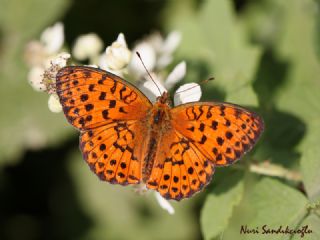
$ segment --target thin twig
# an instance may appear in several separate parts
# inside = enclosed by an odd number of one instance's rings
[[[270,163],[269,161],[267,161],[257,164],[250,164],[249,166],[249,170],[252,172],[260,174],[269,176],[273,176],[283,178],[289,180],[298,182],[302,180],[301,174],[297,171],[289,170],[279,165]]]

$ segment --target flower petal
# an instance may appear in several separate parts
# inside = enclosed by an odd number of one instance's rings
[[[122,45],[122,46],[127,48],[127,45],[124,34],[123,33],[119,33],[119,34],[116,41],[117,42]]]
[[[162,54],[169,54],[171,55],[176,49],[179,45],[181,41],[181,33],[177,31],[172,31],[167,37],[164,42],[163,46],[162,47]]]
[[[68,53],[66,52],[62,52],[50,58],[48,58],[45,65],[47,68],[52,66],[53,64],[56,68],[60,68],[59,69],[66,66],[68,59],[72,56]]]
[[[174,96],[174,102],[175,106],[186,103],[191,102],[195,102],[200,100],[202,94],[201,89],[199,84],[195,83],[189,83],[183,85],[178,88]]]
[[[62,111],[62,105],[60,103],[59,98],[57,94],[51,94],[48,100],[48,105],[49,109],[51,112],[58,113]]]
[[[43,81],[44,68],[37,66],[31,68],[28,74],[28,80],[30,84],[33,88],[34,90],[39,91],[46,91],[46,86]]]
[[[93,33],[89,33],[89,34],[82,35],[77,38],[72,51],[74,57],[80,60],[83,60],[97,56],[101,51],[103,47],[103,43],[102,41],[97,34]]]
[[[123,69],[129,62],[131,58],[131,52],[127,47],[124,36],[121,32],[116,41],[112,43],[112,45],[107,47],[105,53],[100,58],[100,64],[102,68],[106,69],[110,69],[115,71]]]
[[[139,52],[142,59],[147,69],[151,72],[153,69],[155,65],[156,61],[156,53],[151,44],[150,44],[146,42],[141,42],[134,48],[133,52]],[[128,66],[128,71],[129,69],[130,74],[138,78],[145,75],[146,71],[143,66],[139,58],[136,55],[132,57],[130,62]]]
[[[168,201],[161,196],[159,192],[155,192],[155,195],[156,199],[158,202],[161,208],[162,208],[167,211],[170,215],[173,215],[175,212],[174,208],[172,206],[169,202],[170,201]]]
[[[42,65],[44,60],[47,56],[47,54],[45,51],[43,44],[39,41],[34,40],[26,44],[24,55],[26,62],[29,66],[29,67],[38,66]]]
[[[186,65],[185,61],[183,61],[177,65],[176,66],[168,76],[166,81],[165,82],[165,87],[168,89],[170,89],[177,83],[181,80],[182,80],[186,73]]]
[[[56,84],[55,86],[56,76],[57,72],[63,67],[65,67],[67,62],[68,58],[70,58],[70,54],[68,53],[63,52],[50,59],[48,59],[45,65],[45,68],[43,76],[43,82],[46,86],[46,91],[50,94],[55,93],[56,91]]]
[[[150,74],[153,75],[154,82],[152,81],[148,75],[146,75],[146,79],[139,87],[140,90],[148,97],[151,102],[155,102],[158,96],[159,98],[163,92],[167,92],[166,88],[165,88],[153,73]],[[160,88],[161,94],[159,91],[158,86]]]
[[[153,48],[154,49],[156,50],[154,51],[160,51],[162,48],[164,40],[160,33],[161,32],[155,32],[153,33],[146,38],[145,41],[149,43]]]
[[[54,25],[45,29],[40,38],[41,41],[44,45],[45,49],[48,54],[53,54],[59,51],[61,48],[63,44],[64,40],[64,27],[62,23],[60,22],[59,22]]]

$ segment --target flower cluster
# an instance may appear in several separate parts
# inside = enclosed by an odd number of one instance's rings
[[[168,66],[173,62],[173,54],[177,48],[181,40],[181,36],[179,32],[171,32],[165,39],[158,33],[154,33],[137,42],[131,51],[127,45],[124,34],[120,33],[115,41],[103,51],[103,42],[96,33],[92,33],[86,34],[78,37],[71,49],[71,55],[64,47],[64,28],[62,23],[57,23],[46,29],[42,34],[39,40],[32,41],[26,47],[25,55],[26,61],[30,67],[28,78],[30,85],[37,91],[42,91],[47,92],[50,96],[48,102],[49,109],[53,112],[58,112],[62,111],[62,107],[57,96],[55,86],[55,80],[58,70],[67,65],[69,59],[72,59],[72,64],[78,65],[82,61],[88,61],[89,65],[103,69],[136,82],[139,89],[153,102],[164,92],[168,91],[184,78],[186,71],[186,64],[184,61],[177,64],[169,74],[166,74]],[[174,104],[177,105],[188,102],[200,100],[201,94],[201,88],[195,83],[183,84],[174,95]],[[161,207],[167,210],[171,215],[175,212],[169,202],[156,193],[156,197]],[[134,53],[139,52],[142,59],[146,67],[154,79],[155,84],[150,78],[142,63]]]

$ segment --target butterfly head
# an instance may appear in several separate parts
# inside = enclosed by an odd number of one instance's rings
[[[157,102],[161,104],[165,104],[169,106],[171,105],[171,102],[169,93],[165,91],[165,92],[162,93],[161,96],[157,97]]]

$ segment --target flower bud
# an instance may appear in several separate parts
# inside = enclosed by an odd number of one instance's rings
[[[112,43],[112,45],[106,48],[105,57],[105,61],[107,65],[107,69],[108,68],[112,70],[119,70],[125,67],[129,62],[131,58],[131,53],[129,49],[128,49],[125,41],[124,36],[121,32],[116,41]]]
[[[56,113],[58,113],[62,111],[62,107],[60,103],[59,98],[57,94],[51,94],[48,100],[48,106],[50,111]]]
[[[92,58],[98,55],[102,49],[103,48],[103,44],[102,40],[98,37],[98,35],[94,33],[90,33],[90,34],[83,35],[77,38],[72,51],[74,57],[80,60],[84,60],[90,58]]]

